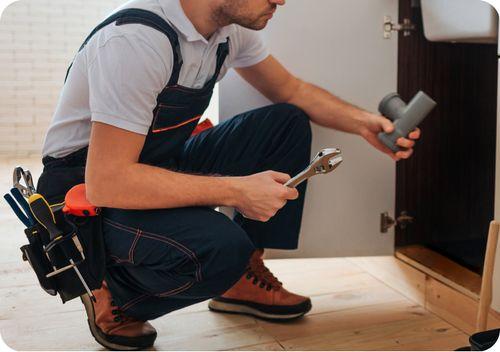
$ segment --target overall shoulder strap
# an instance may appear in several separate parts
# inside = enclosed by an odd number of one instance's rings
[[[157,30],[165,34],[169,40],[172,46],[174,63],[172,73],[169,82],[169,86],[177,83],[182,65],[182,58],[178,36],[174,29],[160,16],[150,11],[142,9],[131,8],[119,11],[110,16],[95,28],[86,39],[78,51],[81,51],[85,47],[93,36],[100,30],[108,25],[116,22],[117,26],[128,24],[140,24],[148,26]],[[65,80],[66,83],[72,64],[71,64],[67,72]]]
[[[217,52],[217,57],[215,73],[211,80],[211,83],[215,84],[216,83],[219,76],[224,63],[229,53],[229,37],[228,37],[226,42],[219,44]]]

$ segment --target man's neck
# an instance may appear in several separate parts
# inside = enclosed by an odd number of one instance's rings
[[[185,13],[188,18],[192,23],[196,29],[202,36],[208,40],[219,28],[221,26],[214,21],[211,13],[212,9],[209,1],[195,0],[180,0],[181,5]]]

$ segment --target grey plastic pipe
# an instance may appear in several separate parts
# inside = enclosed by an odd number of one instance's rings
[[[383,132],[378,135],[379,140],[381,141],[394,152],[404,150],[395,143],[401,137],[407,138],[410,133],[424,120],[437,105],[435,101],[421,90],[411,101],[408,106],[397,93],[392,93],[386,96],[381,102],[379,106],[379,112],[386,117],[393,121],[395,128],[394,133],[388,134]]]

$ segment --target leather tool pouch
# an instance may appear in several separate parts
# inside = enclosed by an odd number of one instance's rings
[[[24,230],[30,244],[21,247],[23,259],[27,260],[35,272],[42,288],[51,295],[59,294],[64,303],[86,293],[86,289],[76,271],[71,266],[71,259],[77,267],[89,289],[93,290],[101,287],[106,267],[104,242],[102,230],[102,215],[81,217],[63,213],[62,209],[53,211],[57,227],[64,233],[61,239],[51,242],[47,230],[39,224]],[[73,154],[69,157],[47,163],[45,168],[38,182],[37,190],[50,204],[54,204],[63,202],[68,191],[76,185],[83,183],[85,170],[84,161],[86,150],[84,149]]]
[[[41,286],[48,293],[54,296],[58,293],[64,303],[87,292],[79,276],[71,265],[75,265],[90,290],[100,289],[105,273],[105,256],[104,243],[102,235],[102,216],[80,217],[64,214],[59,210],[54,213],[58,227],[65,234],[58,240],[50,241],[48,232],[39,224],[25,230],[30,244],[21,247],[24,260],[28,261],[35,272]]]

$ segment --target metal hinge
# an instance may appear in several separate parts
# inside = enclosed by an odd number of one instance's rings
[[[410,36],[412,31],[416,29],[415,25],[412,23],[410,19],[406,18],[404,19],[402,24],[398,23],[394,23],[392,22],[392,18],[389,16],[384,16],[384,38],[389,40],[392,36],[392,32],[396,32],[403,31],[403,35],[406,36]]]
[[[409,216],[407,212],[406,211],[402,211],[399,217],[395,220],[391,217],[390,217],[388,212],[381,213],[380,224],[380,232],[385,233],[387,233],[390,228],[398,224],[400,228],[404,230],[405,228],[415,220],[414,217]]]

